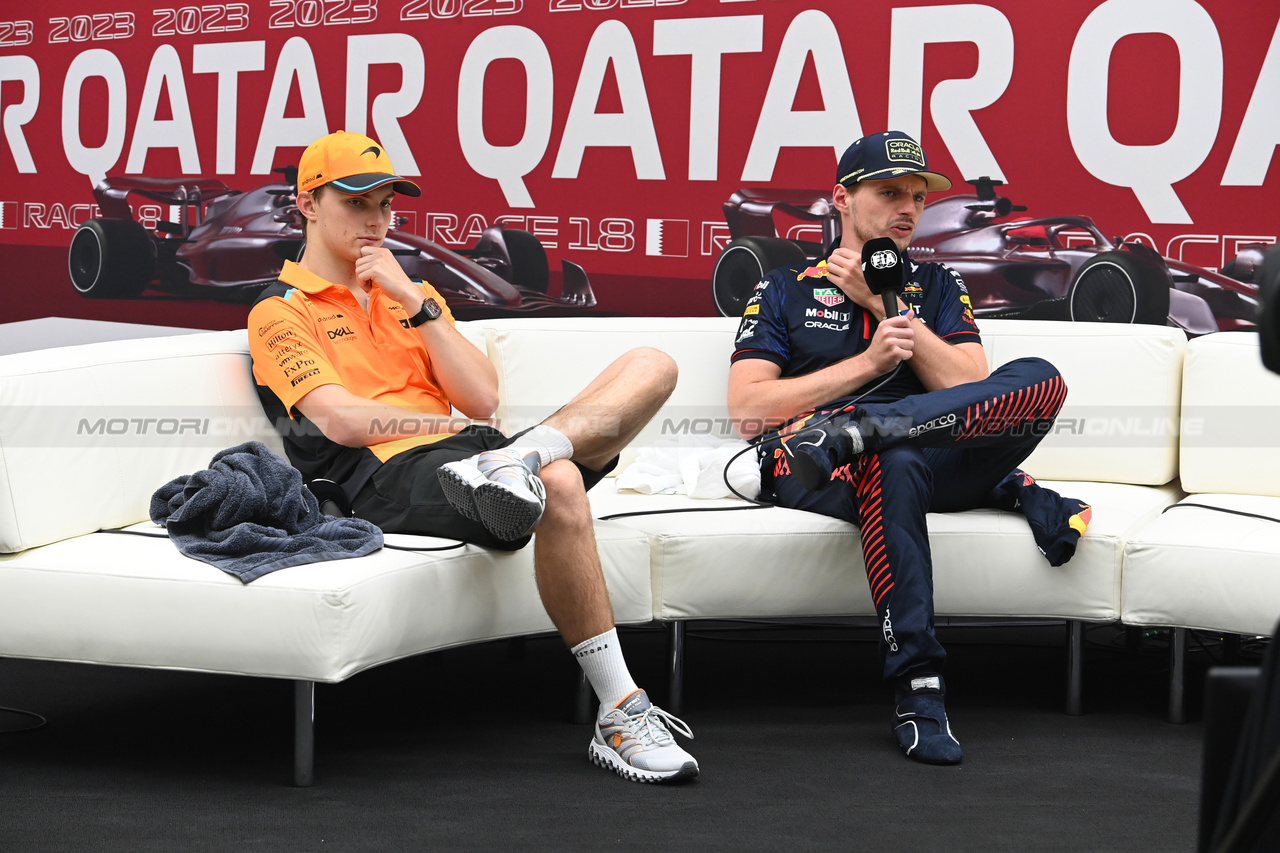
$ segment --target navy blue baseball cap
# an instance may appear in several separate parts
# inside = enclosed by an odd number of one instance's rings
[[[902,131],[888,131],[862,137],[849,146],[840,159],[837,170],[837,183],[846,186],[863,181],[885,180],[909,174],[917,174],[926,181],[926,189],[931,192],[949,190],[953,183],[940,173],[929,171],[926,157],[919,143]]]

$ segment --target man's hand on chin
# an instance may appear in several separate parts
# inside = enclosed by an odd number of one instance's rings
[[[379,286],[392,298],[399,302],[407,310],[416,311],[421,300],[421,293],[408,277],[390,250],[380,246],[366,246],[361,249],[361,256],[356,262],[355,270],[357,279],[363,284]]]

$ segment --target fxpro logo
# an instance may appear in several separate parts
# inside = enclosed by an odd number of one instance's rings
[[[292,365],[283,367],[283,372],[286,377],[296,374],[307,368],[316,365],[316,359],[303,359]]]

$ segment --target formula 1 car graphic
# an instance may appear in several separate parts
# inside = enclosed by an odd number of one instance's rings
[[[1248,246],[1219,273],[1162,256],[1143,244],[1107,239],[1088,216],[1010,218],[1011,214],[1027,210],[995,192],[1002,183],[985,177],[970,182],[977,194],[946,197],[926,205],[907,255],[918,262],[939,261],[960,273],[968,288],[975,315],[985,317],[1169,324],[1193,334],[1255,328],[1257,286],[1252,280],[1265,246]],[[742,189],[722,205],[732,238],[717,260],[712,279],[713,297],[721,315],[739,316],[756,284],[768,270],[781,266],[806,266],[822,256],[839,231],[839,216],[829,196],[807,191]],[[800,229],[821,230],[821,242],[779,238],[774,214],[801,222]]]
[[[267,184],[246,192],[229,189],[220,179],[108,177],[93,189],[103,218],[87,220],[73,235],[67,258],[72,285],[85,297],[137,297],[147,288],[193,297],[248,301],[276,278],[285,259],[298,259],[304,242],[303,218],[296,205],[296,167],[281,167],[285,182]],[[583,267],[562,259],[563,284],[560,296],[548,295],[549,269],[544,246],[529,232],[490,226],[472,249],[456,251],[399,228],[405,222],[398,220],[384,241],[410,277],[428,281],[444,296],[454,314],[462,319],[542,311],[573,311],[594,307],[596,300]],[[175,210],[177,222],[158,220],[152,230],[135,220],[127,199],[132,194]]]

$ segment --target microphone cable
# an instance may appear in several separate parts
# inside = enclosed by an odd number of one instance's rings
[[[597,520],[611,520],[641,516],[701,512],[739,511],[772,508],[777,504],[749,497],[738,491],[729,481],[728,472],[733,463],[746,452],[757,449],[760,444],[780,435],[781,431],[802,416],[796,416],[773,429],[761,433],[748,441],[747,445],[728,459],[722,472],[722,478],[727,490],[750,506],[686,507],[623,512],[600,516]],[[890,373],[886,374],[872,387],[854,397],[837,401],[837,408],[814,421],[813,426],[822,425],[841,413],[841,407],[853,405],[875,391],[894,378],[901,369],[903,362],[899,362]]]
[[[803,416],[796,416],[775,428],[761,433],[748,441],[748,445],[728,460],[722,473],[722,478],[729,491],[739,498],[761,507],[775,506],[775,504],[747,497],[736,490],[729,481],[728,472],[732,464],[741,456],[749,450],[758,449],[759,445],[776,437],[780,439],[782,431]],[[842,398],[836,401],[833,409],[813,422],[809,426],[821,426],[840,414],[845,407],[852,406],[881,388],[896,376],[900,371],[904,362],[900,361],[891,372],[883,376],[874,386],[851,398]]]

